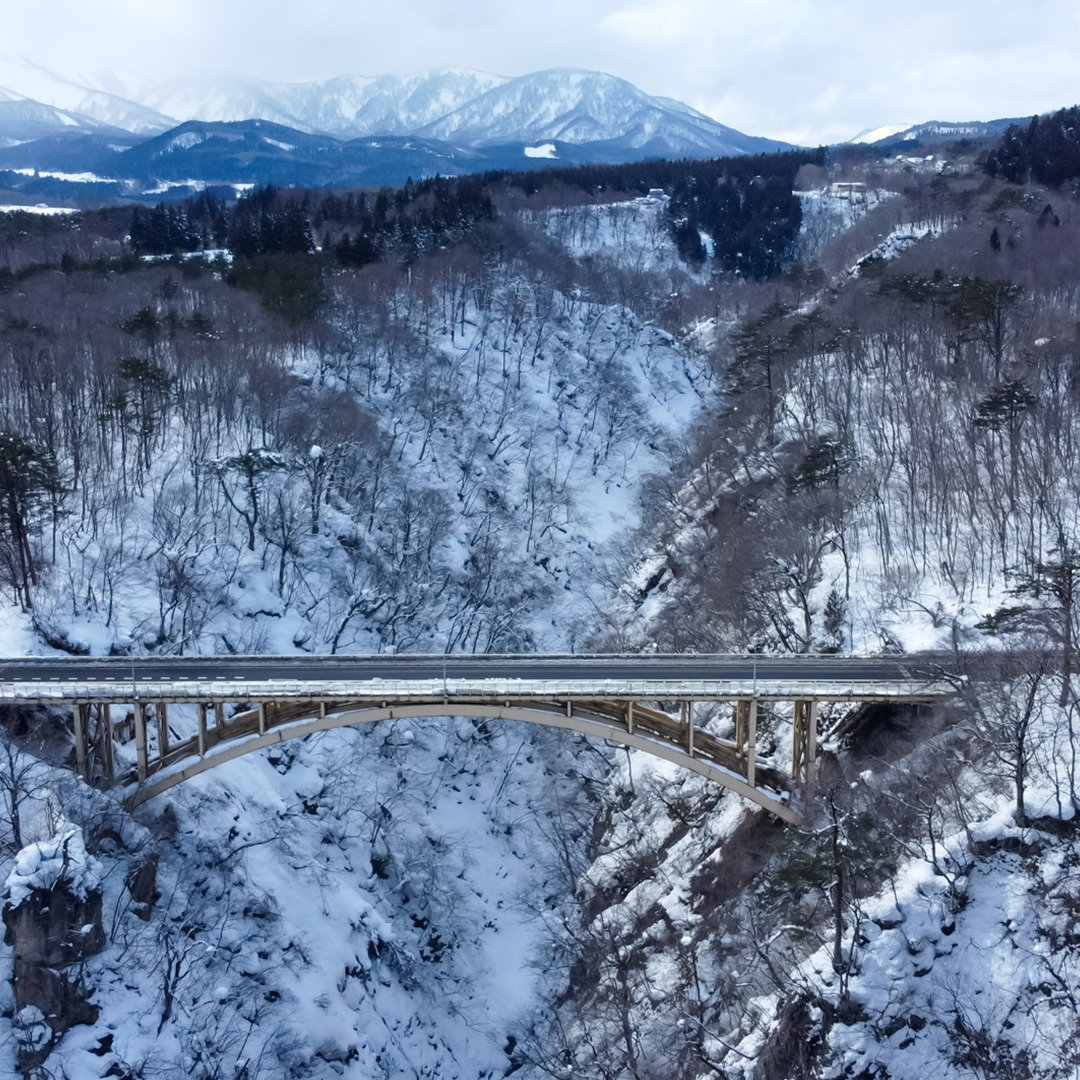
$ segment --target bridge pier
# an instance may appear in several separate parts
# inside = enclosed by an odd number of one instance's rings
[[[170,739],[168,723],[168,708],[166,702],[162,701],[156,704],[155,709],[157,721],[157,728],[158,750],[159,757],[163,757],[169,753],[170,745]]]
[[[88,729],[90,704],[78,702],[73,705],[73,722],[76,759],[76,771],[82,779],[89,780],[88,765],[88,740],[87,735]]]
[[[693,701],[682,701],[680,704],[680,721],[685,729],[686,733],[686,752],[690,757],[694,757],[694,734]]]
[[[812,783],[816,769],[817,731],[818,723],[818,702],[814,699],[797,699],[794,703],[792,759],[791,775],[793,780],[807,788]]]
[[[746,704],[746,762],[747,782],[750,788],[756,788],[756,752],[757,718],[758,704],[756,698],[749,700]]]
[[[144,703],[137,700],[134,704],[134,721],[137,762],[137,775],[140,783],[146,780],[148,769],[147,733]]]
[[[111,705],[108,703],[98,704],[98,743],[102,766],[106,782],[110,785],[114,782],[115,777],[114,742],[111,714]]]

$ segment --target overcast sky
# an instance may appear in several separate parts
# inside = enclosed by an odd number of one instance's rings
[[[626,78],[649,93],[677,98],[744,132],[810,144],[848,139],[864,128],[929,120],[987,119],[1043,112],[1080,102],[1080,4],[1072,0],[904,0],[882,5],[866,0],[416,0],[401,4],[378,0],[50,0],[44,5],[7,3],[0,28],[0,52],[23,56],[63,73],[100,74],[114,70],[157,79],[201,68],[285,81],[309,81],[340,74],[404,74],[445,67],[472,68],[511,76],[557,66],[602,70]]]

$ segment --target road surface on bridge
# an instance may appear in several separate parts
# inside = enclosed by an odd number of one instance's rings
[[[264,684],[290,684],[291,693],[317,692],[320,687],[390,684],[442,689],[451,694],[478,692],[488,683],[506,687],[518,683],[580,686],[583,691],[603,684],[608,693],[625,684],[628,693],[639,693],[643,682],[674,696],[691,695],[706,685],[711,697],[720,685],[729,685],[741,695],[759,689],[765,695],[782,685],[785,696],[796,686],[824,697],[848,687],[905,687],[909,693],[923,685],[933,697],[957,665],[949,654],[920,654],[878,657],[713,655],[494,655],[386,655],[286,656],[53,657],[0,659],[0,688],[35,690],[17,696],[70,698],[73,687],[99,688],[113,682],[118,693],[134,690],[142,696],[175,691],[185,683],[248,684],[253,691]]]

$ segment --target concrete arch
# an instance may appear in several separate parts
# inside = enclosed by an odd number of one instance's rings
[[[696,748],[692,726],[688,733],[689,749],[667,739],[632,730],[632,721],[622,724],[615,714],[580,702],[538,700],[513,704],[469,701],[443,702],[411,702],[365,706],[350,705],[331,712],[324,705],[312,704],[318,715],[293,718],[269,730],[259,730],[259,709],[237,715],[226,725],[225,732],[210,751],[200,755],[195,739],[175,748],[163,766],[171,771],[151,775],[126,796],[124,803],[129,811],[188,779],[243,756],[273,745],[319,732],[390,719],[457,717],[521,721],[567,730],[639,750],[681,766],[750,799],[786,821],[797,822],[801,816],[790,806],[786,792],[778,788],[754,786],[732,769],[706,759],[711,746],[720,747],[719,741],[699,734]],[[633,703],[622,703],[632,717]],[[171,772],[172,763],[184,765]]]

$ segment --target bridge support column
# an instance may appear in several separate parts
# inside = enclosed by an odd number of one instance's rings
[[[694,730],[693,701],[684,701],[680,703],[681,709],[681,719],[686,731],[686,745],[687,753],[690,757],[694,757]]]
[[[758,704],[756,699],[751,699],[747,704],[746,714],[747,756],[747,782],[751,788],[756,785],[756,744],[757,712]]]
[[[159,758],[163,758],[169,753],[169,734],[167,704],[164,702],[159,702],[156,706],[158,750]]]
[[[794,700],[793,705],[792,754],[791,775],[793,779],[797,781],[805,747],[805,733],[804,708],[806,703],[801,700]]]
[[[147,736],[145,705],[140,701],[133,702],[134,710],[134,722],[137,757],[137,774],[139,782],[145,781],[148,773]]]
[[[813,699],[801,699],[794,702],[792,765],[791,776],[796,783],[802,782],[809,785],[812,781],[815,768],[816,754],[818,707],[818,702]]]
[[[224,704],[221,702],[214,702],[214,709],[215,720],[214,724],[216,733],[220,735],[225,724],[224,715]]]
[[[98,723],[100,738],[100,749],[102,761],[106,781],[110,784],[115,780],[115,768],[113,742],[113,730],[111,716],[111,706],[106,703],[98,705]]]
[[[73,719],[77,774],[84,780],[88,780],[88,741],[87,736],[89,720],[89,704],[77,703],[73,707]]]
[[[207,704],[201,701],[197,706],[198,738],[198,752],[200,757],[204,757],[207,745]]]
[[[749,700],[737,700],[735,704],[735,738],[736,752],[741,755],[745,752],[750,702]]]
[[[634,730],[634,704],[632,700],[627,703],[626,723],[628,734],[633,734]]]
[[[266,734],[267,730],[267,715],[265,702],[260,701],[258,705],[258,730],[260,735]]]

